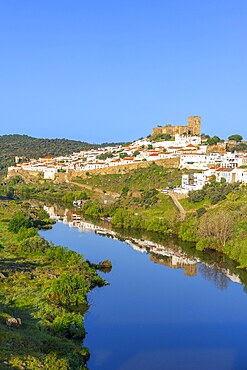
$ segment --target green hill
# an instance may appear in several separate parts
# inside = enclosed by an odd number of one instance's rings
[[[36,138],[25,135],[13,134],[15,135],[6,135],[0,136],[0,175],[4,173],[7,167],[14,164],[14,160],[15,156],[23,156],[27,158],[37,158],[42,157],[48,155],[55,156],[66,155],[83,150],[88,149],[93,149],[97,148],[101,146],[105,146],[109,145],[108,143],[100,144],[92,144],[85,142],[73,140],[63,139],[50,139]]]

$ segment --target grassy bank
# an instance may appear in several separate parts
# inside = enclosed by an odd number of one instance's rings
[[[88,292],[96,286],[101,286],[105,284],[104,280],[98,276],[96,269],[87,263],[82,256],[63,247],[55,246],[48,243],[37,234],[38,225],[46,226],[50,224],[43,210],[34,209],[27,203],[12,201],[0,200],[0,207],[0,334],[0,368],[61,370],[74,369],[86,369],[86,362],[89,356],[89,349],[82,347],[82,341],[85,336],[85,330],[83,321],[84,315],[88,307],[87,298]]]

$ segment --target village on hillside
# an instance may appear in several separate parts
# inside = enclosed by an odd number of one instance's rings
[[[174,126],[170,125],[154,127],[151,135],[144,139],[139,139],[131,143],[127,144],[106,147],[95,150],[86,150],[66,156],[55,157],[47,156],[43,158],[35,159],[26,162],[20,157],[16,157],[16,165],[8,168],[8,173],[10,176],[14,173],[25,171],[29,171],[29,173],[42,173],[45,180],[46,179],[54,180],[59,173],[66,173],[73,171],[80,177],[80,173],[92,173],[96,170],[105,169],[116,167],[117,169],[127,165],[131,168],[135,163],[135,168],[146,162],[163,162],[162,165],[172,163],[172,167],[191,170],[189,174],[183,174],[181,178],[181,186],[173,190],[179,193],[186,194],[190,191],[199,190],[215,176],[216,181],[225,181],[228,183],[236,182],[247,183],[247,151],[230,151],[230,148],[235,146],[237,142],[231,141],[220,142],[210,146],[206,144],[207,139],[201,134],[201,121],[199,116],[189,116],[187,126]]]

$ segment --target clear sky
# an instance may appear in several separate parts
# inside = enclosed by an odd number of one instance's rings
[[[241,133],[247,140],[247,0],[61,0],[1,0],[0,5],[0,134],[18,133],[41,137],[63,137],[95,142],[134,140],[150,133],[153,126],[167,124],[186,124],[188,115],[202,115],[202,131],[224,137],[234,133]]]

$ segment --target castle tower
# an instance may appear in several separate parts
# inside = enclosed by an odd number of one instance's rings
[[[200,136],[201,134],[201,117],[199,116],[189,116],[188,119],[188,134],[194,136]]]

